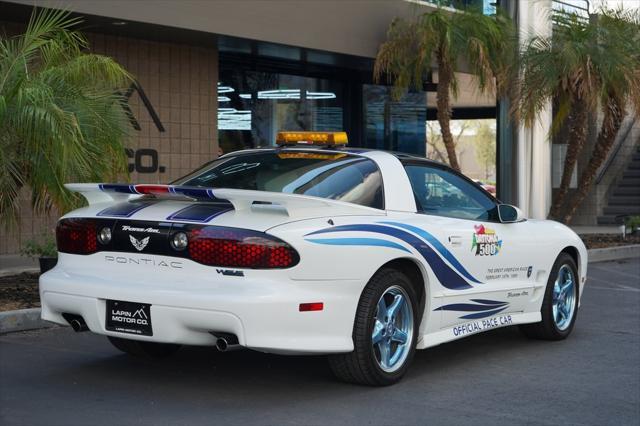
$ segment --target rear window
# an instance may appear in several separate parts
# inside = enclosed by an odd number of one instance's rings
[[[348,202],[380,209],[384,209],[382,182],[380,171],[372,160],[344,153],[308,152],[282,150],[244,154],[220,159],[208,164],[173,183],[179,185],[214,188],[225,188],[276,192],[307,195]]]

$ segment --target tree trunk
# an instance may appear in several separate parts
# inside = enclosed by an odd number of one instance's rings
[[[592,156],[586,168],[581,175],[579,181],[579,187],[577,192],[570,201],[567,207],[567,211],[563,219],[563,223],[567,224],[571,221],[577,209],[589,193],[598,170],[606,159],[610,151],[622,124],[623,119],[625,115],[624,103],[617,98],[609,97],[605,108],[603,121]]]
[[[569,116],[569,130],[567,151],[565,159],[562,177],[559,189],[554,197],[548,218],[555,219],[560,219],[560,211],[569,189],[572,175],[579,155],[584,147],[587,135],[587,124],[588,112],[586,104],[581,100],[575,99],[573,105],[573,109]]]
[[[453,71],[450,64],[445,61],[441,52],[438,52],[437,57],[438,66],[437,103],[437,118],[441,129],[441,133],[448,157],[450,166],[455,170],[460,171],[460,167],[458,161],[455,149],[455,145],[450,128],[451,113],[450,96],[450,88],[453,75]]]

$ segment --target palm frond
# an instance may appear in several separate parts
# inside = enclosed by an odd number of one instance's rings
[[[500,13],[495,16],[488,16],[471,9],[456,13],[439,8],[432,12],[424,14],[414,21],[396,19],[391,25],[387,34],[387,39],[380,47],[374,67],[374,79],[380,82],[384,76],[387,82],[393,82],[397,92],[402,93],[410,89],[421,89],[425,78],[436,66],[445,67],[456,70],[462,62],[468,65],[477,80],[480,91],[504,93],[510,88],[507,81],[514,73],[514,66],[517,62],[514,50],[517,42],[513,24],[507,16]],[[458,82],[455,73],[450,83],[450,91],[457,96]]]
[[[0,40],[0,132],[0,220],[6,224],[15,223],[17,216],[17,195],[24,186],[30,188],[33,207],[40,212],[55,207],[63,211],[75,207],[80,200],[63,187],[68,181],[100,181],[127,172],[123,143],[127,135],[127,124],[119,93],[131,82],[130,74],[109,57],[85,53],[88,46],[85,38],[73,29],[80,22],[64,11],[35,11],[24,35]]]

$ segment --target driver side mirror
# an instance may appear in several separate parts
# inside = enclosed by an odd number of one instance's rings
[[[524,214],[521,210],[514,206],[506,204],[499,204],[498,207],[498,215],[501,223],[510,223],[519,222],[525,220]]]

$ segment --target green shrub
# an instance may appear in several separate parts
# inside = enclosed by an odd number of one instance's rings
[[[640,229],[640,216],[629,216],[631,217],[627,217],[625,221],[625,225],[628,231],[632,232],[637,229]]]
[[[45,235],[38,239],[31,239],[27,241],[21,251],[21,255],[32,258],[45,257],[57,257],[57,251],[56,244],[54,238],[50,235]]]

